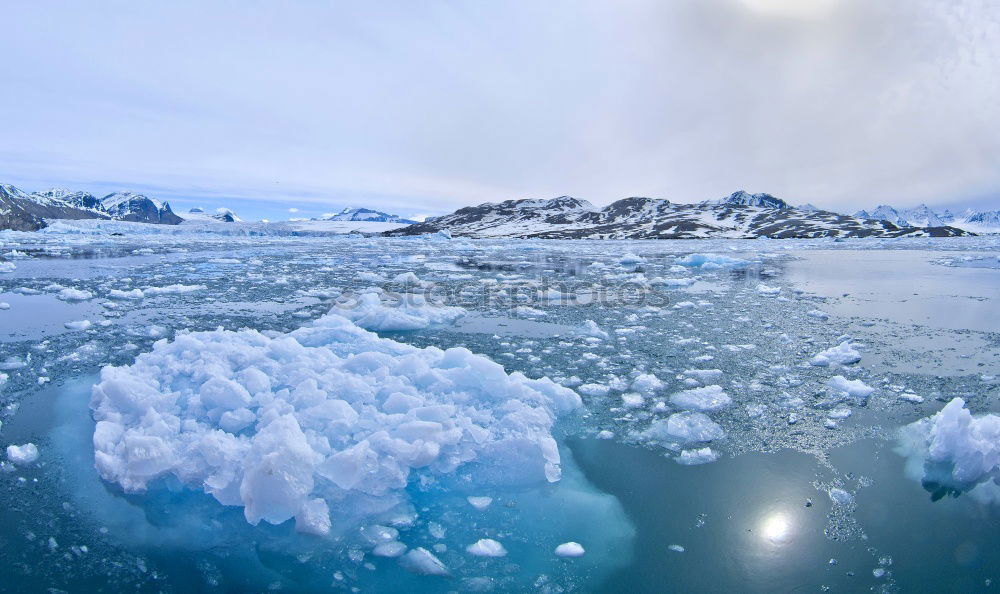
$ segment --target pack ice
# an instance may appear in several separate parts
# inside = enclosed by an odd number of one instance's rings
[[[340,315],[331,314],[286,335],[246,330],[181,333],[172,341],[161,340],[128,367],[105,367],[92,391],[91,408],[96,424],[92,438],[99,475],[130,493],[143,492],[159,479],[175,479],[192,489],[205,491],[224,505],[242,506],[247,522],[281,523],[293,518],[298,531],[321,534],[356,524],[369,516],[410,505],[406,488],[411,479],[453,474],[460,466],[471,465],[472,491],[485,486],[554,482],[560,480],[560,456],[551,431],[556,417],[582,406],[578,394],[545,378],[533,380],[462,348],[418,348],[376,336]]]

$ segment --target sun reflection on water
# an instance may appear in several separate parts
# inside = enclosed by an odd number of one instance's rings
[[[779,545],[787,543],[791,538],[793,534],[793,525],[786,513],[778,512],[767,514],[763,519],[760,528],[760,533],[767,542],[774,545]]]

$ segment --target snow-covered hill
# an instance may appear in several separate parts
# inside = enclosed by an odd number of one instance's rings
[[[197,223],[215,223],[219,222],[230,223],[240,223],[244,222],[235,212],[227,208],[222,207],[216,209],[213,213],[209,213],[201,208],[193,208],[186,212],[179,215],[183,219],[182,223],[186,224]]]
[[[415,221],[379,211],[365,208],[346,208],[338,213],[327,214],[312,220],[317,221],[369,222],[376,223],[387,223],[410,224],[415,223]]]
[[[599,209],[585,201],[565,196],[549,200],[513,200],[462,208],[453,213],[389,232],[390,236],[423,234],[447,231],[455,236],[484,237],[578,238],[599,239],[753,238],[758,237],[781,238],[935,236],[966,235],[966,231],[946,226],[936,226],[924,228],[901,227],[889,221],[863,219],[822,210],[796,208],[769,194],[753,194],[740,191],[722,199],[694,204],[679,204],[660,199],[637,197],[623,199]]]

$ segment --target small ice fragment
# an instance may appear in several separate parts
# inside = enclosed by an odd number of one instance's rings
[[[481,511],[486,509],[492,504],[493,498],[486,496],[470,496],[466,498],[470,505],[476,509]]]
[[[904,393],[899,395],[899,399],[914,403],[921,403],[925,400],[921,396],[911,393]]]
[[[588,396],[594,396],[594,397],[607,395],[610,390],[609,386],[601,384],[591,383],[589,384],[584,384],[578,387],[577,391],[582,394]]]
[[[635,391],[647,395],[660,390],[663,389],[664,385],[662,381],[652,374],[640,374],[634,379],[631,388]]]
[[[757,284],[757,292],[765,296],[774,296],[779,294],[782,288],[778,287],[772,287],[762,284]]]
[[[714,462],[718,459],[719,455],[709,447],[705,447],[698,449],[693,449],[683,450],[680,455],[675,458],[677,462],[683,465],[696,465]]]
[[[845,340],[836,346],[822,351],[813,357],[809,364],[815,366],[826,367],[832,364],[847,365],[858,363],[861,359],[861,355],[853,346],[849,341]]]
[[[6,449],[7,458],[16,465],[22,466],[34,463],[39,457],[39,452],[36,445],[32,443],[27,443],[22,445],[9,445]]]
[[[609,334],[603,330],[592,320],[586,320],[581,326],[576,329],[576,334],[583,336],[604,339],[609,339]]]
[[[839,375],[830,378],[827,383],[828,387],[832,393],[845,393],[852,397],[861,399],[865,399],[873,393],[875,389],[865,384],[860,380],[848,380],[844,377]]]
[[[829,497],[834,504],[841,505],[848,505],[854,501],[854,497],[844,489],[838,488],[831,488],[828,492]]]
[[[704,413],[685,411],[673,414],[665,420],[661,419],[654,422],[643,434],[647,438],[663,441],[688,443],[705,442],[721,439],[725,437],[725,431]]]
[[[678,544],[672,544],[670,545],[669,545],[668,549],[674,552],[681,553],[685,552],[685,548],[682,546]]]
[[[56,295],[57,299],[70,302],[87,300],[92,298],[93,294],[88,291],[69,288],[64,288]]]
[[[560,557],[580,557],[585,554],[585,550],[583,546],[578,543],[570,541],[570,542],[563,543],[557,546],[555,550],[555,554]]]
[[[11,306],[6,302],[0,302],[0,310],[9,310]]]
[[[677,406],[688,410],[705,411],[714,411],[724,408],[729,405],[732,401],[728,394],[724,392],[721,386],[717,385],[708,386],[686,390],[674,394],[670,397],[670,401]]]
[[[614,432],[607,430],[601,430],[597,435],[597,439],[609,440],[614,438]]]
[[[807,312],[807,316],[823,321],[828,320],[829,316],[827,313],[817,309],[814,309]]]
[[[507,555],[507,552],[500,542],[492,539],[481,539],[466,548],[467,552],[475,556],[488,557],[502,557]]]
[[[885,569],[881,567],[876,567],[878,568],[873,569],[872,574],[875,578],[881,578],[885,576],[886,570]]]
[[[387,557],[391,558],[398,557],[404,553],[407,549],[406,545],[398,541],[390,541],[376,545],[372,551],[374,555],[382,557]]]
[[[85,330],[89,328],[93,325],[91,321],[87,320],[81,320],[77,321],[66,322],[64,325],[67,329],[80,331],[81,330]]]
[[[621,396],[623,402],[623,406],[627,408],[634,408],[641,407],[645,401],[642,395],[637,393],[626,393]]]
[[[422,547],[418,547],[410,551],[400,558],[399,564],[405,569],[413,573],[424,575],[446,576],[451,574],[447,568],[433,553]]]

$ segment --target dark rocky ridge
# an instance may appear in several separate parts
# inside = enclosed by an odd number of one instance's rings
[[[625,198],[598,210],[586,201],[564,196],[550,200],[512,200],[462,208],[451,214],[383,233],[387,236],[416,235],[446,231],[454,236],[478,238],[619,239],[761,238],[878,237],[927,236],[939,237],[971,235],[968,231],[946,226],[918,228],[898,226],[888,221],[863,219],[818,209],[798,209],[769,194],[751,194],[739,191],[726,198],[694,204],[676,204],[665,200],[639,197]]]

